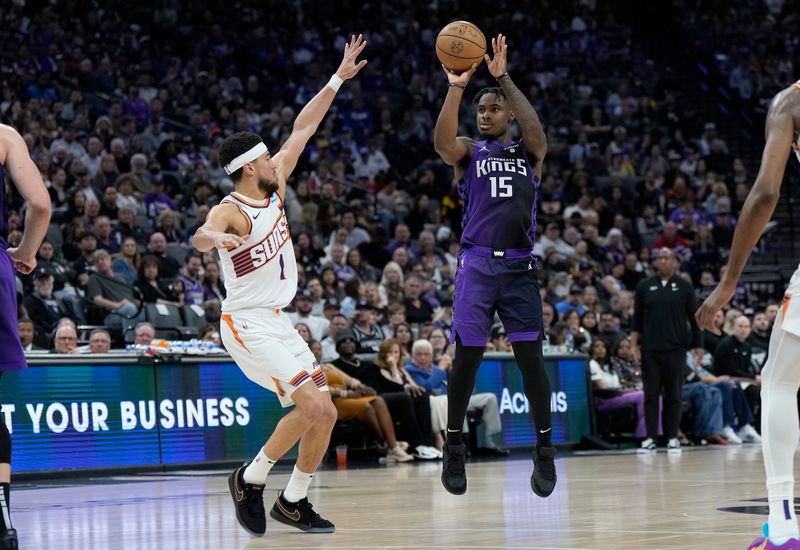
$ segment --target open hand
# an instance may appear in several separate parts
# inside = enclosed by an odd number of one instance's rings
[[[367,43],[361,34],[357,37],[354,35],[351,36],[351,41],[345,46],[343,59],[335,74],[344,80],[354,77],[367,63],[366,59],[356,63],[357,56],[363,51]]]
[[[478,63],[474,63],[469,69],[459,74],[449,69],[442,65],[443,70],[444,70],[450,84],[466,87],[476,70]]]
[[[700,330],[707,330],[717,335],[721,335],[720,329],[716,327],[713,321],[716,314],[725,304],[729,302],[735,293],[735,286],[729,287],[720,283],[697,310],[695,316],[698,326]]]
[[[507,72],[507,47],[505,35],[499,34],[497,37],[492,39],[492,46],[494,58],[490,58],[488,54],[484,54],[485,61],[490,72],[494,78],[498,78]]]
[[[236,248],[244,244],[250,236],[246,235],[243,237],[228,233],[219,232],[214,238],[214,246],[217,248],[226,248],[224,249]]]

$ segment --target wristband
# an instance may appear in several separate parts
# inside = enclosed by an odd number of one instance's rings
[[[496,80],[500,81],[499,80],[504,77],[509,77],[509,74],[506,72],[496,78]]]
[[[465,86],[455,83],[451,83],[450,82],[449,87],[455,87],[464,90],[465,88]]]
[[[338,92],[339,89],[344,82],[342,78],[335,74],[333,74],[330,79],[327,85],[335,91],[333,92]]]

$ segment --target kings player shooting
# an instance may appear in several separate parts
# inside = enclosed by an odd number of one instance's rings
[[[537,431],[537,445],[533,451],[534,471],[531,478],[531,488],[539,496],[548,497],[556,485],[555,450],[551,442],[550,382],[544,369],[542,346],[544,328],[536,265],[532,252],[536,229],[536,195],[539,188],[543,159],[547,151],[546,137],[534,108],[514,84],[507,71],[507,47],[505,35],[492,39],[494,58],[485,57],[490,72],[500,87],[483,89],[477,96],[477,121],[481,139],[477,141],[457,136],[459,107],[465,88],[478,65],[459,75],[445,69],[449,83],[449,89],[435,128],[434,146],[445,163],[453,165],[462,203],[462,250],[459,254],[451,338],[456,343],[456,355],[449,381],[448,398],[448,424],[442,478],[444,488],[454,494],[463,494],[467,487],[464,459],[465,453],[461,429],[494,314],[499,313],[523,376],[525,392],[531,404]],[[522,140],[510,141],[510,126],[515,119],[521,127]]]

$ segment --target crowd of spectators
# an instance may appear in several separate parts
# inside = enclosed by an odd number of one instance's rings
[[[682,2],[681,8],[686,15],[686,32],[699,51],[707,52],[732,93],[750,107],[765,114],[774,95],[797,79],[797,73],[794,65],[800,43],[796,34],[797,14],[782,0],[749,0],[733,6],[719,2],[701,3]]]
[[[216,147],[234,131],[255,131],[275,150],[287,138],[298,110],[327,82],[350,32],[365,32],[367,67],[342,89],[291,177],[285,199],[300,275],[299,294],[290,309],[298,330],[309,342],[318,341],[323,362],[339,360],[343,330],[353,335],[357,354],[376,354],[388,337],[398,341],[404,365],[414,366],[413,347],[423,340],[433,345],[433,368],[448,369],[453,358],[449,338],[461,209],[451,170],[440,161],[432,148],[432,130],[448,83],[433,55],[436,34],[453,12],[447,3],[383,2],[361,10],[274,1],[215,8],[178,0],[162,0],[153,11],[113,0],[86,12],[80,2],[19,2],[0,13],[0,40],[19,47],[2,51],[0,119],[21,131],[53,200],[53,223],[39,254],[39,269],[19,282],[27,345],[70,352],[77,344],[76,324],[104,325],[111,344],[124,325],[156,335],[138,303],[202,307],[212,339],[225,291],[216,253],[196,254],[189,241],[212,207],[234,187],[217,162]],[[751,179],[750,168],[730,154],[714,123],[687,108],[668,68],[645,56],[609,8],[591,0],[544,6],[534,15],[514,11],[514,3],[499,0],[495,14],[464,13],[487,32],[509,35],[509,73],[533,104],[545,126],[549,146],[543,168],[538,225],[541,233],[533,252],[540,257],[548,350],[592,352],[594,341],[605,340],[607,357],[624,359],[636,284],[651,271],[652,250],[667,246],[681,258],[680,271],[704,298],[718,280]],[[732,304],[753,320],[754,384],[775,311],[742,288]],[[8,243],[20,241],[24,203],[11,194]],[[502,325],[493,327],[487,350],[509,351]],[[476,134],[474,114],[466,101],[461,110],[461,134]],[[469,87],[472,93],[492,82],[481,67]],[[720,32],[707,37],[724,50],[736,40]]]

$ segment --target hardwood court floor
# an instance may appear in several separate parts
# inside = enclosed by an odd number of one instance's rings
[[[446,493],[439,484],[440,463],[406,464],[370,468],[321,471],[309,494],[318,511],[338,526],[334,535],[311,535],[288,529],[268,518],[267,535],[253,539],[237,525],[226,482],[227,472],[186,472],[115,477],[90,480],[19,484],[13,495],[13,520],[23,549],[203,550],[288,548],[325,549],[429,549],[452,548],[487,549],[509,548],[552,549],[743,549],[756,537],[767,515],[722,511],[718,508],[754,507],[758,513],[766,503],[753,501],[766,496],[760,447],[749,446],[686,451],[679,457],[662,454],[645,457],[633,455],[573,456],[558,460],[560,482],[554,494],[547,500],[534,496],[529,488],[530,462],[521,458],[468,464],[469,491],[459,498]],[[268,508],[287,481],[289,471],[271,473],[265,496]]]

